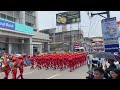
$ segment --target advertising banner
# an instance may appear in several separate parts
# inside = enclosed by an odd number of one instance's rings
[[[56,24],[57,26],[62,25],[70,24],[77,23],[81,21],[80,18],[80,11],[67,11],[69,12],[65,12],[56,14]]]
[[[105,19],[104,18],[101,22],[102,28],[102,32],[104,43],[105,52],[119,52],[119,48],[118,35],[118,27],[116,21],[116,17],[113,18]]]
[[[0,28],[4,28],[8,29],[15,30],[15,23],[5,20],[0,19]]]

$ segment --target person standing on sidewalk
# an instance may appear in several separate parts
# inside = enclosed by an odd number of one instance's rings
[[[88,71],[91,71],[91,65],[92,61],[88,55],[87,60]]]
[[[98,67],[94,69],[94,73],[93,76],[94,74],[94,79],[106,79],[105,76],[105,71],[100,67]]]

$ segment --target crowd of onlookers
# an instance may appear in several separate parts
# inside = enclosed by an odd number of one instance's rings
[[[120,79],[120,64],[119,60],[108,59],[104,58],[91,58],[89,55],[87,61],[88,69],[89,69],[87,73],[90,75],[85,78],[89,79]]]

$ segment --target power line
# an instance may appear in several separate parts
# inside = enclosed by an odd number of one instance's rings
[[[95,29],[94,27],[92,34],[91,32],[91,36],[96,30],[96,28],[102,17],[100,17],[97,23],[96,22]]]
[[[92,24],[91,25],[90,30],[93,28],[97,18],[97,16],[95,16]]]
[[[97,16],[94,17],[94,19],[92,20],[92,18],[89,15],[90,13],[93,13],[90,11],[87,12],[87,11],[86,12],[89,17],[90,23],[89,23],[89,32],[88,32],[88,37],[89,37],[89,35],[94,25],[95,25],[95,22],[97,18]],[[92,22],[93,21],[93,22]],[[97,23],[97,22],[96,22]]]
[[[91,17],[90,23],[88,35],[89,38],[89,35],[92,29],[97,18],[97,16],[95,16],[95,18],[94,18],[92,23],[92,19]]]

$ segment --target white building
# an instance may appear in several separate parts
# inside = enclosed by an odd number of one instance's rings
[[[38,20],[37,22],[38,15],[38,11],[0,11],[0,43],[1,41],[0,46],[1,51],[3,49],[5,49],[7,52],[12,53],[23,53],[32,54],[36,51],[43,52],[41,51],[46,51],[47,53],[49,46],[48,47],[49,39],[49,35],[38,32],[39,28],[38,27]],[[46,49],[43,49],[44,48]]]

